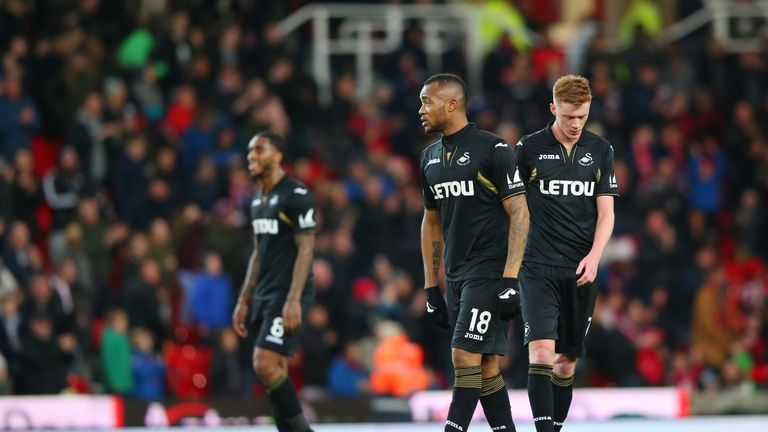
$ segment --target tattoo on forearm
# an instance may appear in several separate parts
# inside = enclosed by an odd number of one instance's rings
[[[442,242],[436,241],[432,241],[432,271],[436,280],[438,277],[441,263],[442,253]]]
[[[298,255],[294,267],[292,281],[288,296],[292,298],[300,298],[305,286],[312,260],[312,254],[311,253],[303,253]]]
[[[526,202],[524,198],[520,199],[511,198],[507,204],[509,206],[510,222],[508,237],[508,253],[506,263],[506,270],[510,270],[513,274],[517,274],[523,258],[529,227],[529,215]]]

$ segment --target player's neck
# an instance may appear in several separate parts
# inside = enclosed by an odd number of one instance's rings
[[[568,151],[578,142],[578,138],[574,139],[569,138],[559,127],[555,121],[551,127],[552,132],[557,141],[561,143]]]
[[[261,180],[263,189],[265,195],[270,193],[276,184],[285,176],[285,171],[280,167],[278,167],[273,171],[266,177]]]
[[[449,125],[441,132],[444,137],[447,137],[453,135],[458,132],[465,128],[468,124],[468,120],[465,118],[461,120]]]

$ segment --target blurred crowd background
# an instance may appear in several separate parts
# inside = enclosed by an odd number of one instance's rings
[[[300,350],[291,362],[291,375],[305,398],[380,394],[402,396],[421,389],[450,388],[450,336],[425,318],[419,233],[423,202],[416,158],[436,137],[425,136],[418,122],[419,90],[429,74],[423,30],[417,21],[406,27],[403,46],[392,54],[375,56],[374,91],[358,96],[353,57],[334,58],[333,101],[328,107],[318,104],[318,88],[310,73],[311,31],[300,31],[284,41],[276,23],[309,1],[105,0],[6,0],[0,6],[0,394],[113,393],[144,400],[216,396],[254,397],[263,393],[250,367],[251,340],[239,340],[229,328],[232,308],[243,278],[252,242],[248,208],[254,188],[245,167],[245,146],[256,132],[270,130],[288,136],[286,169],[312,189],[318,206],[317,246],[313,269],[318,301],[308,314]],[[630,0],[615,44],[602,33],[600,13],[585,18],[569,43],[552,41],[547,31],[561,19],[557,0],[465,2],[539,34],[537,39],[486,24],[482,87],[471,90],[470,119],[512,142],[547,125],[553,80],[567,72],[589,77],[594,95],[588,127],[612,142],[621,197],[616,201],[616,228],[597,281],[601,293],[592,324],[587,359],[579,364],[579,386],[677,386],[696,391],[749,393],[768,385],[766,200],[768,196],[768,56],[765,51],[729,54],[705,27],[669,44],[656,43],[663,24],[659,4],[651,0]],[[511,387],[525,387],[527,362],[519,322],[513,322],[504,372]],[[443,55],[443,71],[467,74],[466,54],[459,45]],[[700,0],[677,1],[678,20],[702,7]]]

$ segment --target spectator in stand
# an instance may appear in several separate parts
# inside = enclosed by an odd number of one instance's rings
[[[18,283],[16,279],[12,273],[6,268],[1,257],[0,260],[0,298],[1,298],[7,295],[16,294],[20,292]]]
[[[197,108],[197,96],[194,88],[188,85],[180,85],[174,92],[173,100],[166,112],[164,123],[166,130],[170,133],[172,137],[181,137],[192,124],[196,114]]]
[[[143,215],[146,211],[146,196],[148,184],[146,169],[147,140],[142,136],[137,136],[127,140],[123,153],[119,159],[112,180],[117,206],[117,210],[122,219],[127,222],[133,227],[143,227],[142,223],[144,219]]]
[[[41,182],[35,173],[34,168],[35,164],[31,152],[27,149],[21,149],[16,152],[13,162],[14,176],[12,187],[13,199],[12,207],[14,219],[28,224],[32,237],[36,239],[40,229],[37,223],[33,223],[36,219],[39,206],[44,202],[44,197]]]
[[[131,328],[141,327],[150,331],[156,337],[162,339],[169,330],[165,325],[162,315],[161,292],[161,272],[160,265],[154,260],[149,257],[140,263],[138,278],[128,283],[123,294],[122,304],[128,314]]]
[[[9,367],[8,363],[5,358],[1,353],[0,356],[0,396],[9,396],[13,394],[13,383],[12,378],[10,374]]]
[[[118,130],[115,125],[104,123],[103,118],[103,100],[101,94],[97,92],[91,92],[86,97],[81,107],[76,114],[74,123],[69,133],[69,142],[76,150],[87,178],[92,184],[98,186],[102,184],[108,173],[108,158],[110,151],[107,147],[107,142],[109,138],[117,134]]]
[[[639,289],[635,294],[649,301],[651,290],[657,286],[671,286],[674,282],[676,273],[682,262],[678,235],[673,226],[669,223],[667,215],[663,210],[653,210],[648,213],[645,223],[645,230],[641,235],[640,240],[641,244],[637,258],[637,265],[640,270],[640,274],[637,278]]]
[[[96,197],[88,196],[81,199],[78,205],[78,218],[74,223],[82,229],[82,249],[89,263],[90,271],[89,273],[97,290],[104,297],[107,293],[107,288],[109,273],[111,269],[114,253],[117,246],[129,236],[129,228],[121,222],[111,224],[102,217],[102,210]]]
[[[219,188],[216,168],[213,162],[210,158],[206,157],[200,160],[193,178],[188,185],[187,196],[190,201],[198,205],[203,210],[207,212],[212,210],[216,199],[219,195]]]
[[[361,341],[351,341],[345,347],[343,351],[332,362],[327,372],[327,378],[328,388],[332,395],[346,397],[358,397],[370,393],[369,374],[363,366]]]
[[[217,349],[214,351],[209,373],[211,382],[211,395],[217,397],[235,397],[243,395],[244,391],[243,384],[243,378],[244,372],[240,360],[240,356],[238,351],[239,341],[236,334],[232,329],[227,327],[222,329],[219,335]]]
[[[19,310],[21,301],[21,294],[17,292],[10,294],[6,294],[0,297],[0,353],[6,361],[9,374],[16,380],[18,371],[18,358],[23,345],[21,345],[22,339],[22,317]]]
[[[688,178],[690,186],[690,202],[692,207],[703,212],[708,215],[713,215],[723,208],[722,186],[727,165],[725,156],[719,148],[713,136],[706,136],[700,145],[695,147],[691,153],[687,169]]]
[[[749,188],[743,191],[740,197],[740,202],[735,214],[735,220],[736,250],[737,257],[744,259],[753,256],[765,253],[768,249],[765,245],[767,231],[765,230],[763,221],[765,220],[765,208],[762,204],[760,194],[754,189]]]
[[[30,148],[31,135],[40,128],[40,120],[37,108],[31,97],[23,92],[22,78],[18,72],[5,73],[4,77],[0,71],[0,156],[7,161],[12,161],[17,150]]]
[[[28,324],[29,331],[22,339],[19,361],[18,390],[20,394],[58,394],[68,386],[66,376],[72,361],[75,350],[77,346],[74,336],[70,333],[57,333],[55,324],[49,315],[41,312],[24,318]]]
[[[47,276],[43,273],[39,273],[32,276],[29,281],[28,290],[20,308],[22,319],[22,334],[26,333],[29,329],[28,325],[33,317],[44,316],[53,326],[54,335],[59,335],[73,330],[73,314],[64,309],[61,299],[57,293],[53,291]]]
[[[198,109],[194,122],[187,128],[182,136],[181,165],[183,172],[190,174],[198,167],[200,162],[203,157],[210,154],[215,147],[216,143],[219,126],[217,124],[216,111],[209,109]]]
[[[30,234],[27,224],[22,221],[15,221],[10,227],[5,246],[2,253],[2,257],[4,265],[18,282],[25,285],[33,274],[41,270],[43,266],[42,257],[39,250],[35,245],[31,243]]]
[[[79,198],[89,192],[88,180],[82,172],[78,155],[74,148],[67,146],[60,150],[57,166],[46,173],[43,182],[43,190],[46,201],[52,211],[52,232],[49,238],[49,256],[56,257],[61,256],[65,247],[65,240],[63,236],[63,229],[74,218]]]
[[[171,229],[167,220],[159,218],[152,220],[149,227],[149,247],[148,256],[160,264],[162,276],[161,277],[163,283],[172,285],[176,283],[176,279],[178,263],[171,233]]]
[[[417,391],[426,389],[429,384],[429,378],[423,366],[423,351],[419,346],[411,342],[400,325],[393,321],[381,321],[376,326],[374,330],[378,344],[373,357],[373,369],[370,376],[370,386],[373,393],[380,395],[386,395],[398,397],[405,397]]]
[[[13,184],[15,173],[11,165],[8,164],[4,159],[0,158],[0,202],[5,203],[0,209],[0,223],[2,223],[3,227],[0,231],[0,238],[3,237],[6,222],[12,219],[14,214],[13,191]]]
[[[108,392],[127,396],[132,394],[134,389],[131,344],[128,335],[128,315],[122,309],[113,309],[107,313],[105,327],[101,339],[101,361],[105,388]]]
[[[150,401],[155,401],[162,400],[165,395],[165,365],[156,353],[154,348],[155,342],[153,333],[148,329],[141,327],[136,327],[131,332],[132,351],[133,391],[132,396],[139,400]]]
[[[309,311],[307,317],[307,325],[300,337],[300,342],[303,349],[303,362],[304,392],[310,391],[323,393],[323,389],[327,388],[326,373],[330,364],[339,341],[338,335],[329,325],[329,311],[323,304],[317,303]]]
[[[212,332],[214,337],[222,329],[229,326],[231,320],[230,316],[233,305],[233,288],[230,276],[223,272],[223,265],[220,255],[215,252],[207,252],[204,261],[204,270],[196,276],[191,294],[191,313],[193,321],[199,325],[204,334],[208,334]]]
[[[704,364],[715,369],[720,368],[727,357],[729,348],[734,340],[733,313],[728,304],[727,295],[727,283],[722,267],[712,269],[696,296],[693,308],[693,317],[691,333],[692,348],[701,354]]]

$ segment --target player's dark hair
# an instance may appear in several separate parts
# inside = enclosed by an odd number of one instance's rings
[[[279,134],[272,132],[259,132],[254,138],[262,137],[268,139],[274,148],[279,152],[285,154],[286,150],[286,146],[285,139]]]
[[[447,73],[439,73],[441,74],[436,74],[430,77],[425,81],[425,85],[432,83],[436,83],[441,84],[448,83],[456,85],[460,88],[463,100],[464,107],[466,108],[468,99],[468,90],[466,85],[462,78],[455,74]]]

